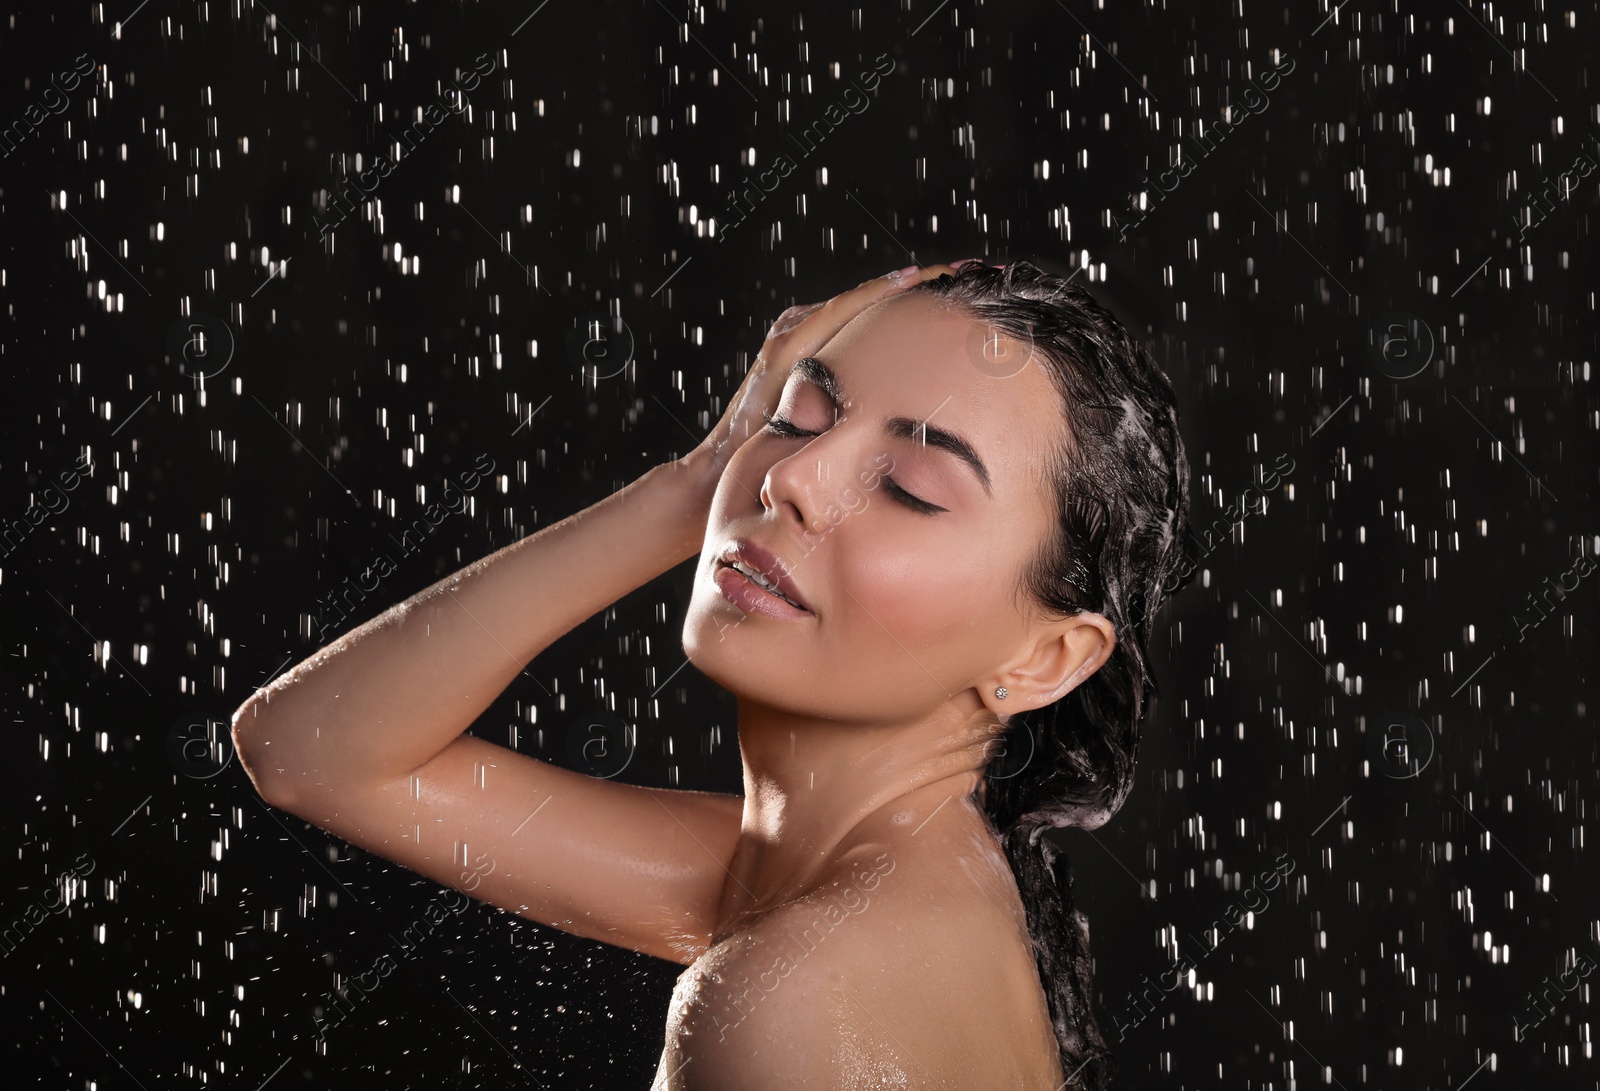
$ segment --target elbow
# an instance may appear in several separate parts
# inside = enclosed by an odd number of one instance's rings
[[[235,711],[231,719],[230,735],[235,754],[260,798],[271,806],[285,810],[290,809],[283,771],[273,767],[269,756],[270,736],[264,698],[259,690]]]

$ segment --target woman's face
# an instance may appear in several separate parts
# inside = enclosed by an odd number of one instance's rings
[[[1043,468],[1066,436],[1059,396],[1037,359],[1025,364],[1027,347],[1001,341],[1019,366],[995,367],[995,342],[984,324],[931,297],[912,293],[869,308],[790,374],[774,418],[808,434],[791,438],[769,427],[748,438],[726,466],[714,497],[683,636],[686,652],[700,670],[742,698],[797,714],[845,722],[885,723],[919,719],[1026,655],[1029,638],[1027,603],[1017,592],[1020,576],[1055,524]],[[721,570],[725,546],[739,538],[758,544],[780,560],[805,611],[743,609],[720,588],[753,593],[744,576]],[[830,396],[828,372],[837,384],[838,405]],[[971,459],[949,448],[968,447]]]

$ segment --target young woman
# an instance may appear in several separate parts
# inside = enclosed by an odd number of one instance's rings
[[[349,633],[249,698],[233,718],[237,753],[263,798],[357,845],[531,920],[686,965],[671,1002],[656,1091],[804,1087],[1084,1088],[1104,1086],[1109,1059],[1092,1010],[1087,928],[1045,829],[1104,824],[1130,789],[1138,726],[1153,686],[1144,649],[1165,581],[1181,559],[1188,475],[1170,382],[1084,289],[1022,261],[1000,269],[976,262],[901,271],[780,317],[718,426],[697,449],[583,511],[474,563]],[[682,643],[696,667],[737,696],[744,795],[652,789],[587,777],[465,734],[472,721],[550,642],[636,587],[699,553]],[[1036,711],[1029,761],[991,768],[1013,714]]]

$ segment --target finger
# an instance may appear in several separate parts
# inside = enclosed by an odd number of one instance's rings
[[[788,332],[826,304],[819,302],[808,305],[799,305],[788,308],[782,313],[774,323],[769,336],[778,336]]]
[[[897,280],[894,274],[873,278],[829,300],[811,312],[785,332],[790,334],[795,343],[786,346],[785,355],[797,360],[813,354],[830,341],[851,321],[869,307],[912,285],[954,270],[951,266],[941,264],[914,269],[911,275]]]

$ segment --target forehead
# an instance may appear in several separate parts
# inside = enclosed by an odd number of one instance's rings
[[[928,420],[962,435],[973,445],[998,479],[1026,472],[1036,484],[1039,466],[1065,441],[1065,428],[1060,397],[1046,370],[1049,365],[1042,354],[988,326],[955,305],[923,294],[906,294],[874,305],[849,323],[816,356],[837,374],[850,409],[881,419],[896,416]]]

